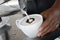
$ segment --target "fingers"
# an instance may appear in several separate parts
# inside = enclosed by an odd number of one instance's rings
[[[51,16],[50,18],[46,19],[46,20],[42,25],[39,30],[39,31],[43,31],[50,23],[52,21],[53,17]]]
[[[38,35],[39,37],[40,35],[43,36],[48,33],[52,31],[53,30],[54,31],[57,27],[56,26],[57,22],[57,18],[54,16],[53,18],[52,16],[46,20],[42,25],[40,28]]]
[[[45,34],[47,30],[50,30],[48,29],[52,27],[50,25],[54,24],[54,22],[53,22],[48,26],[44,27],[44,28],[39,30],[38,36],[43,36],[43,32]],[[41,29],[43,27],[42,25]]]
[[[48,26],[48,29],[44,30],[46,31],[41,32],[41,37],[52,31],[54,28],[54,31],[57,27],[56,26],[57,23],[53,23],[55,24]]]
[[[57,28],[52,29],[52,32],[58,28],[59,26],[58,22],[55,27]]]
[[[52,17],[51,19],[47,19],[42,25],[39,29],[38,37],[39,36],[40,36],[42,32],[45,32],[49,27],[48,26],[51,21]]]
[[[44,13],[44,12],[39,15],[42,15],[45,19],[48,18],[49,14],[48,13]]]
[[[53,20],[50,24],[43,29],[38,32],[41,34],[43,34],[44,33],[52,27],[51,25],[55,23],[54,22]]]

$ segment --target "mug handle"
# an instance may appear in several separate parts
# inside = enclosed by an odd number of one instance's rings
[[[19,20],[16,20],[16,25],[19,26]]]

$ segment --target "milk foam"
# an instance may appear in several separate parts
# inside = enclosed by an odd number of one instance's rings
[[[36,19],[30,24],[25,21],[27,21],[27,17],[26,17],[21,21],[21,25],[26,26],[31,25],[35,23],[38,23],[41,18],[38,16],[33,16],[31,15],[28,17]]]

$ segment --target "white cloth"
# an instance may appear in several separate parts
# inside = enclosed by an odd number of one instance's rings
[[[0,17],[2,18],[2,22],[0,22],[0,28],[7,24],[8,20],[9,22],[9,17]]]

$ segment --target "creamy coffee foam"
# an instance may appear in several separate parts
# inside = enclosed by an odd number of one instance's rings
[[[29,23],[30,24],[35,21],[35,18],[30,18],[28,19],[27,19],[26,23]]]
[[[30,23],[28,23],[26,22],[28,18],[26,17],[22,20],[20,24],[25,26],[30,25],[36,23],[38,23],[40,19],[40,17],[38,16],[29,16],[30,18],[34,18],[34,21]]]

